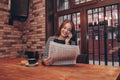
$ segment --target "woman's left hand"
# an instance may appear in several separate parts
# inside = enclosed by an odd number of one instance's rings
[[[72,37],[72,33],[70,32],[69,31],[68,36],[65,41],[65,44],[69,44],[69,40],[70,41]]]

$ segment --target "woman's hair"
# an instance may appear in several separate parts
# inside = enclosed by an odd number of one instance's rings
[[[67,20],[64,20],[62,24],[60,26],[57,32],[56,36],[60,36],[61,30],[64,26],[65,24],[70,23],[72,27],[71,32],[73,36],[75,33],[75,29],[74,25],[72,21],[65,19]]]

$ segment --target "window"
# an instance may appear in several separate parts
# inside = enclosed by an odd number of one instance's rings
[[[104,61],[106,66],[109,63],[107,62],[112,63],[113,66],[115,61],[117,64],[120,63],[118,60],[118,56],[117,56],[118,54],[117,52],[111,53],[110,54],[110,50],[111,50],[115,47],[117,47],[117,42],[116,37],[118,33],[117,34],[118,30],[118,26],[119,28],[118,23],[119,25],[118,20],[118,5],[116,4],[112,5],[111,5],[95,8],[94,8],[87,10],[87,15],[88,19],[87,23],[88,25],[87,29],[88,41],[88,51],[90,60],[93,60],[93,64],[95,64],[96,60],[97,62],[98,60],[100,65],[102,63],[99,61]],[[115,55],[116,57],[114,57]],[[97,57],[99,58],[96,58]]]
[[[89,49],[90,47],[91,53],[97,53],[100,55],[101,52],[104,52],[101,54],[105,54],[105,58],[104,55],[98,56],[94,55],[94,60],[95,58],[100,60],[101,58],[104,59],[105,59],[105,64],[107,64],[106,60],[108,59],[106,57],[107,53],[106,48],[103,47],[109,47],[107,46],[112,45],[108,48],[110,48],[114,47],[114,43],[113,42],[116,36],[116,33],[118,33],[117,29],[118,23],[119,25],[118,18],[118,10],[119,6],[115,4],[118,3],[120,3],[120,1],[116,0],[117,1],[109,0],[53,0],[54,2],[54,7],[48,7],[47,9],[51,8],[52,12],[53,12],[54,18],[50,18],[51,14],[52,13],[48,10],[49,12],[48,19],[47,19],[49,24],[47,24],[48,30],[47,28],[48,32],[47,34],[51,34],[53,28],[54,33],[56,33],[58,28],[61,24],[64,21],[62,20],[68,19],[73,21],[75,26],[76,32],[76,42],[80,47],[81,53],[83,54],[84,58],[87,57],[87,59],[83,59],[86,60],[88,59]],[[86,61],[82,63],[88,63],[89,61],[89,59],[88,62]],[[91,43],[87,42],[89,41],[93,41]],[[108,40],[108,39],[112,39],[113,40]],[[47,3],[49,4],[51,1]],[[57,9],[56,7],[57,5]],[[109,42],[110,44],[108,44]],[[111,44],[112,42],[113,44]],[[52,6],[52,3],[51,4]],[[106,45],[107,44],[109,45]],[[100,62],[99,63],[100,65]]]
[[[92,0],[75,0],[75,4],[79,4],[84,3],[91,1],[94,1]]]
[[[65,10],[70,8],[69,0],[57,0],[57,11]]]
[[[61,11],[65,10],[70,9],[76,6],[82,6],[90,4],[97,2],[97,0],[57,0],[56,4],[57,2],[57,11]]]

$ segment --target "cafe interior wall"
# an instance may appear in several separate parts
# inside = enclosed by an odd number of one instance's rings
[[[29,11],[28,18],[24,21],[15,20],[13,21],[13,25],[11,25],[9,24],[10,12],[10,1],[8,0],[0,0],[0,58],[9,57],[23,57],[25,51],[37,51],[41,54],[43,53],[45,46],[45,34],[46,36],[45,27],[45,0],[30,0],[29,5]]]

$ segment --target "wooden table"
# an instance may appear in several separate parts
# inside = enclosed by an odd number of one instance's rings
[[[120,67],[114,67],[108,66],[110,67],[104,66],[95,65],[85,64],[77,64],[73,66],[42,66],[39,62],[39,65],[35,67],[26,67],[25,65],[21,65],[20,63],[21,59],[0,59],[0,80],[120,80]]]

